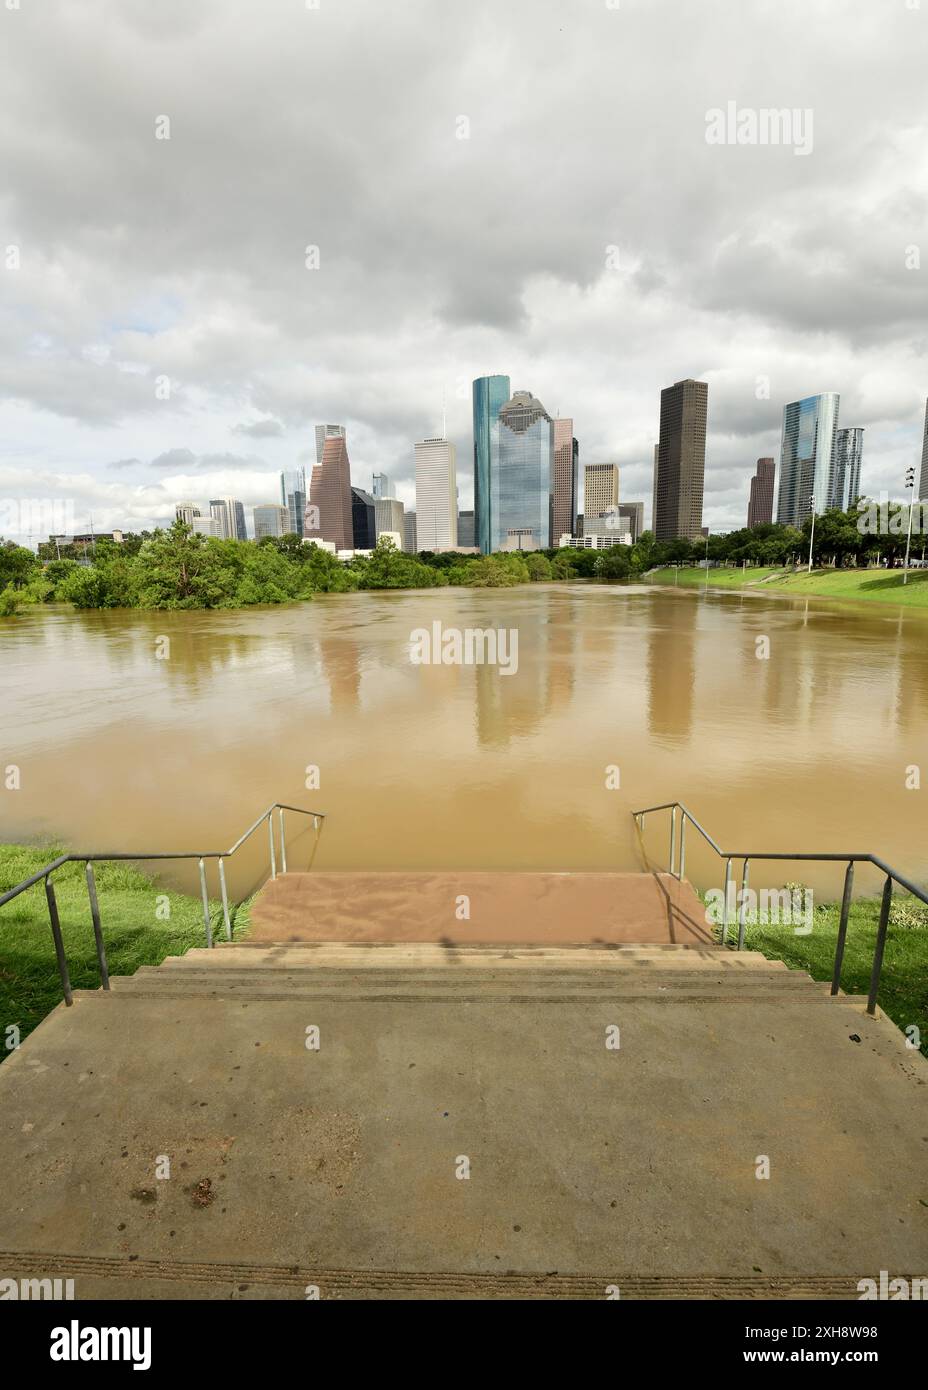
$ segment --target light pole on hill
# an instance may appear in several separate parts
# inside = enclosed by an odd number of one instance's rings
[[[905,485],[910,492],[909,507],[908,530],[904,569],[903,584],[907,584],[912,528],[915,475],[915,467],[911,467],[906,470]]]
[[[810,536],[808,571],[811,575],[812,569],[812,563],[815,525],[815,498],[813,493],[809,499],[811,508],[812,524]]]

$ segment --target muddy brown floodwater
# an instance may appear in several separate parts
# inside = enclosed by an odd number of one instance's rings
[[[19,767],[19,790],[0,789],[0,840],[64,842],[76,849],[140,851],[225,848],[274,799],[317,808],[328,815],[315,864],[324,869],[631,869],[639,866],[630,810],[675,798],[683,801],[727,850],[874,851],[917,880],[928,881],[928,615],[755,596],[686,592],[636,586],[550,585],[502,591],[445,590],[326,596],[286,609],[178,613],[34,611],[0,625],[0,768]],[[492,666],[413,664],[410,633],[439,621],[443,629],[504,628],[518,631],[518,670],[509,676]],[[690,840],[687,870],[702,887],[718,881],[718,866]],[[310,839],[293,825],[290,867],[303,867]],[[237,869],[238,880],[261,869],[264,836]],[[655,821],[647,841],[655,856],[666,851],[667,825]],[[802,880],[838,891],[841,875],[804,871]],[[800,872],[777,867],[759,881],[777,885]],[[907,790],[911,767],[919,767],[926,791]],[[306,768],[319,767],[320,789],[306,790]],[[608,768],[618,768],[619,789],[607,788]],[[769,658],[757,656],[759,637],[769,638]],[[163,637],[170,639],[167,660],[157,655]]]

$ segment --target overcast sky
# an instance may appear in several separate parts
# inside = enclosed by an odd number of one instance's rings
[[[355,483],[385,470],[412,505],[413,441],[440,431],[444,393],[463,507],[472,499],[471,379],[498,371],[574,422],[582,462],[619,462],[622,500],[649,499],[661,387],[688,375],[710,383],[704,522],[717,530],[745,524],[749,477],[758,455],[778,455],[783,402],[828,389],[841,392],[841,424],[865,426],[864,487],[898,494],[906,466],[919,460],[928,380],[928,0],[856,0],[317,0],[58,0],[0,0],[0,494],[10,535],[10,498],[71,500],[76,528],[138,528],[171,519],[175,501],[234,494],[250,505],[276,499],[278,470],[314,459],[314,424],[345,423]],[[732,101],[744,108],[812,111],[811,147],[707,144],[707,113]],[[166,115],[171,139],[155,138]]]

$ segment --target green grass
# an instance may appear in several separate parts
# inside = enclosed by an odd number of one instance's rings
[[[739,588],[760,582],[768,576],[781,572],[776,568],[749,568],[745,571],[740,567],[725,568],[721,567],[709,570],[709,587]],[[706,571],[702,569],[682,567],[676,572],[672,566],[655,572],[649,576],[649,582],[690,587],[704,587],[706,583]]]
[[[824,569],[795,572],[766,567],[713,568],[709,573],[709,588],[742,588],[760,585],[766,591],[787,592],[800,597],[804,596],[928,608],[928,570],[910,570],[907,584],[903,583],[903,570],[865,569]],[[650,582],[688,587],[706,586],[705,570],[681,567],[675,582],[675,571],[671,566],[650,575]]]
[[[110,976],[133,974],[140,965],[157,965],[169,955],[181,954],[191,947],[206,945],[201,899],[169,891],[128,864],[99,864],[95,871],[103,937]],[[17,1024],[22,1039],[61,1001],[62,996],[44,888],[41,883],[0,908],[0,1037],[5,1038],[6,1027]],[[76,989],[98,989],[100,982],[83,864],[71,863],[58,870],[53,877],[72,987]],[[65,851],[56,846],[28,847],[0,844],[0,893],[14,886]],[[247,904],[232,915],[234,934],[239,937],[247,925]],[[221,905],[211,903],[214,936],[218,936],[221,920]],[[156,916],[156,909],[166,905],[169,913],[165,921]],[[0,1046],[0,1059],[7,1054]]]
[[[913,927],[894,925],[890,919],[877,1004],[902,1031],[913,1024],[919,1029],[922,1051],[928,1056],[928,919]],[[805,970],[817,981],[831,981],[833,970],[841,905],[828,903],[815,909],[812,934],[797,937],[792,926],[747,925],[744,947],[785,962],[790,967]],[[861,899],[851,906],[840,985],[845,993],[868,996],[880,908],[879,900]],[[921,904],[901,896],[893,902],[921,908]]]

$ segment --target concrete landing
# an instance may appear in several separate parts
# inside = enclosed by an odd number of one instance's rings
[[[691,886],[670,876],[645,873],[361,873],[286,873],[265,885],[252,908],[251,939],[290,941],[315,940],[543,944],[660,943],[713,944],[702,905]],[[467,898],[469,918],[461,918],[461,897]]]
[[[928,1066],[885,1018],[868,1019],[857,1000],[831,999],[805,975],[753,956],[679,946],[519,949],[255,942],[190,953],[59,1007],[0,1069],[0,1162],[5,1180],[0,1226],[0,1275],[75,1278],[77,1298],[304,1298],[312,1285],[323,1298],[604,1298],[611,1284],[626,1298],[853,1297],[862,1277],[923,1275],[928,1256]],[[770,1179],[755,1177],[760,1155],[769,1158]],[[171,1177],[156,1176],[166,1154]]]

